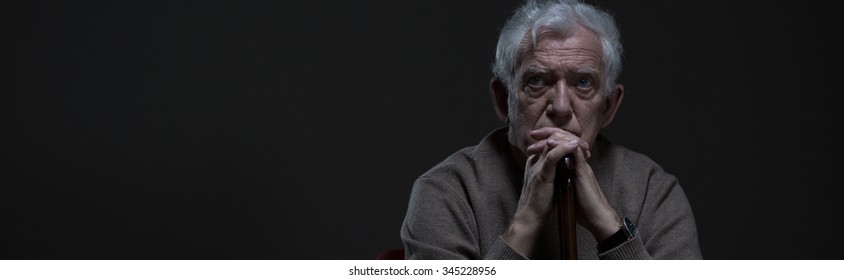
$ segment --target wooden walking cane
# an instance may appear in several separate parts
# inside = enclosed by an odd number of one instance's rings
[[[558,212],[561,259],[572,260],[577,260],[576,230],[575,199],[574,170],[575,164],[573,154],[568,154],[562,160],[562,164],[557,165],[555,184],[556,204]]]

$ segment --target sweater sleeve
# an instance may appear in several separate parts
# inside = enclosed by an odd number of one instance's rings
[[[479,259],[477,247],[477,228],[464,194],[453,190],[447,183],[428,177],[421,177],[414,183],[407,212],[401,230],[401,236],[405,249],[406,259]]]
[[[423,177],[415,182],[407,212],[401,231],[401,236],[405,249],[406,259],[522,259],[526,259],[508,246],[500,237],[486,250],[485,255],[481,255],[478,228],[472,210],[464,193],[460,192],[445,180]]]
[[[643,245],[640,237],[636,235],[636,237],[616,247],[609,250],[598,255],[599,259],[604,260],[649,260],[653,258],[648,253]]]
[[[527,258],[523,256],[510,247],[503,239],[504,238],[499,237],[484,257],[484,259],[489,260],[526,260]]]

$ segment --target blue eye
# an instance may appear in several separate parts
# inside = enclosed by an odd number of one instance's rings
[[[591,89],[593,85],[591,80],[586,78],[579,78],[576,83],[576,87],[580,88],[581,89]]]
[[[544,85],[545,83],[544,79],[540,76],[532,76],[528,78],[527,83],[529,86],[534,87],[540,87]]]

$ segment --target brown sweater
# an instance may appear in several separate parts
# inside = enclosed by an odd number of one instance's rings
[[[523,179],[523,170],[519,170],[510,151],[506,127],[490,133],[479,145],[460,150],[424,174],[415,182],[401,233],[407,259],[525,259],[504,242],[500,236],[504,232],[515,212],[519,198]],[[611,143],[602,136],[598,136],[589,162],[607,199],[620,216],[628,217],[638,228],[637,237],[604,253],[598,254],[595,240],[586,229],[577,225],[578,259],[701,259],[695,222],[691,208],[676,178],[668,173],[646,156]],[[559,240],[555,216],[552,216],[539,238],[535,256],[540,259],[559,258]]]

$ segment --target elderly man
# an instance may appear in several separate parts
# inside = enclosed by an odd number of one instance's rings
[[[408,259],[542,259],[560,257],[554,198],[555,170],[565,155],[572,154],[575,161],[578,259],[694,259],[701,258],[692,210],[677,180],[647,157],[610,142],[598,132],[611,123],[624,95],[624,88],[615,82],[621,71],[621,47],[619,33],[611,16],[587,4],[558,0],[526,3],[508,20],[499,37],[490,87],[495,110],[507,126],[490,133],[476,146],[460,150],[424,174],[415,182],[401,234]]]

